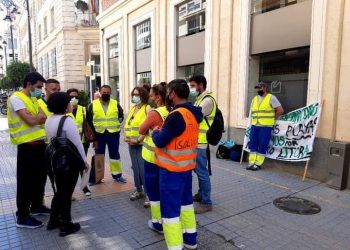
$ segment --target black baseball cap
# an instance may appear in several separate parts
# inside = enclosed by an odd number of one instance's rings
[[[253,88],[258,89],[263,88],[267,88],[267,84],[263,82],[260,82]]]

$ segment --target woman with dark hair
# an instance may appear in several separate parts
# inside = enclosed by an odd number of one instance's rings
[[[134,201],[145,197],[145,192],[146,190],[144,178],[144,163],[142,157],[142,142],[145,137],[139,134],[139,130],[140,126],[144,121],[150,108],[148,104],[149,94],[145,88],[141,87],[135,87],[131,93],[132,102],[134,105],[130,110],[124,125],[125,136],[125,140],[129,145],[129,151],[132,164],[132,168],[134,176],[134,181],[136,190],[130,195],[130,200]],[[149,202],[147,196],[144,205],[145,207],[149,207]]]
[[[167,107],[165,102],[167,90],[165,81],[160,83],[152,86],[150,93],[150,99],[156,104],[157,108],[149,112],[146,119],[140,127],[139,133],[145,136],[142,151],[142,156],[144,161],[145,181],[146,186],[147,194],[150,200],[151,210],[151,217],[152,219],[148,221],[148,226],[153,230],[158,232],[162,232],[161,216],[160,209],[160,202],[159,179],[159,167],[155,163],[155,145],[152,138],[153,128],[161,127],[166,117],[169,113],[169,107]]]
[[[71,198],[81,169],[76,166],[69,166],[69,170],[62,172],[54,172],[54,175],[56,190],[52,201],[50,218],[47,226],[47,230],[52,230],[60,227],[60,236],[65,236],[80,230],[80,223],[73,223],[71,217]],[[69,113],[71,113],[73,109],[70,102],[71,100],[70,96],[66,93],[62,92],[56,92],[51,95],[48,101],[48,110],[54,114],[46,120],[45,127],[46,134],[49,141],[57,135],[57,131],[62,117]],[[74,144],[85,164],[85,170],[89,168],[83,146],[80,139],[78,128],[72,118],[68,116],[63,124],[61,136],[67,138]]]

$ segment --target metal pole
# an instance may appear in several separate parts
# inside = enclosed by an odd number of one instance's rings
[[[4,44],[5,58],[5,62],[6,74],[7,72],[7,52],[6,47]]]
[[[33,71],[34,71],[33,61],[32,54],[32,41],[31,30],[30,19],[30,15],[29,0],[26,0],[27,14],[28,32],[29,48],[29,54],[30,70]]]
[[[12,20],[10,23],[10,31],[11,39],[12,49],[12,53],[13,61],[11,62],[15,62],[15,59],[14,46],[13,34],[12,27]]]

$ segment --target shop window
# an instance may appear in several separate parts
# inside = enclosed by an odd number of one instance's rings
[[[120,93],[119,62],[119,38],[118,34],[114,36],[107,40],[108,48],[108,64],[109,84],[112,88],[113,94],[119,102],[120,98]]]
[[[136,50],[139,50],[151,47],[151,20],[149,19],[135,26],[136,38]]]

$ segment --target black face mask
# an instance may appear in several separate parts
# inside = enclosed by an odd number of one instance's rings
[[[102,100],[106,102],[110,100],[110,94],[102,94],[101,96]]]
[[[257,92],[259,96],[263,96],[264,94],[264,90],[261,90],[257,91]]]

